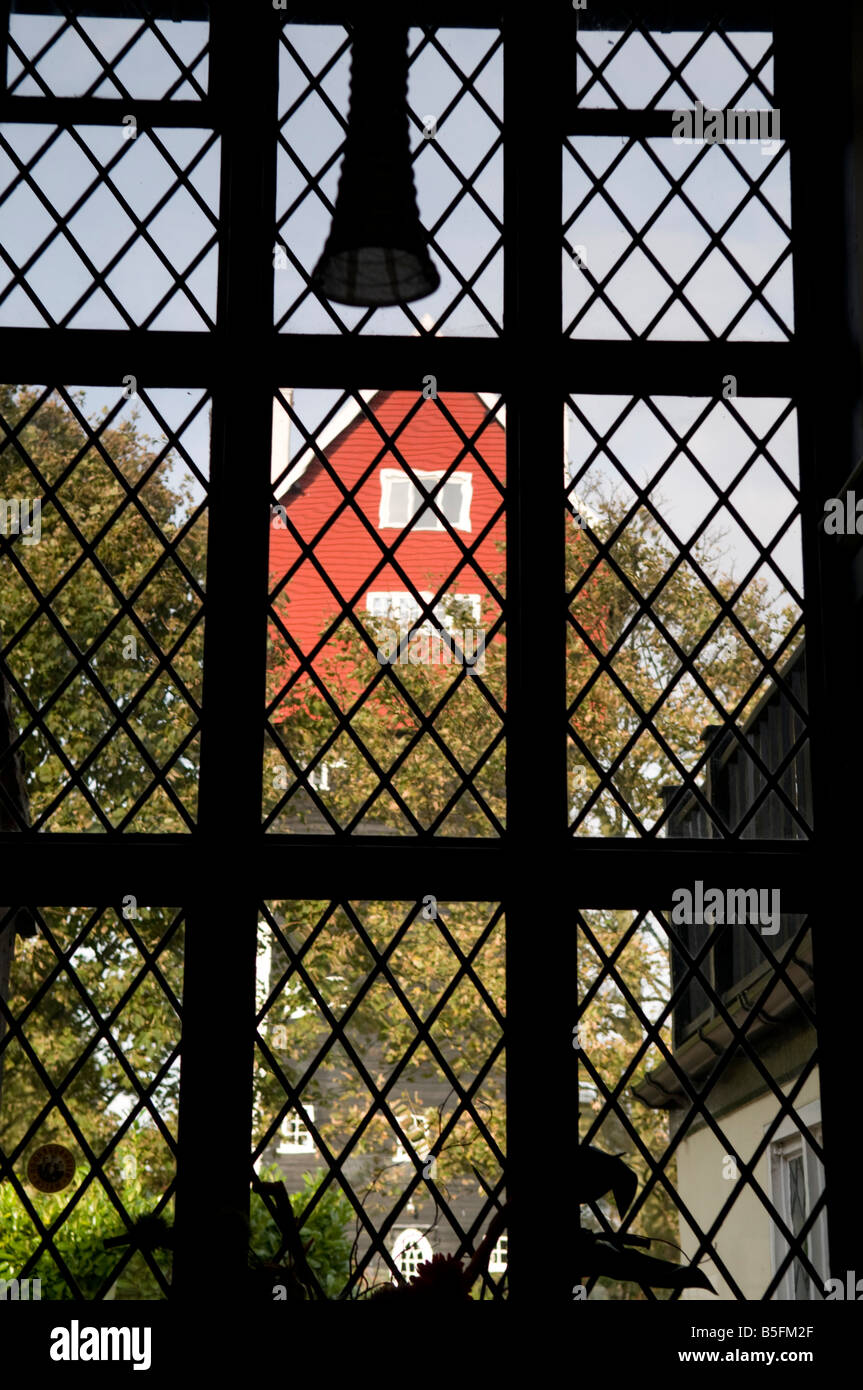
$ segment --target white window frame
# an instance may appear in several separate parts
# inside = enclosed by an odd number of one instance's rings
[[[276,1153],[283,1154],[315,1153],[316,1149],[313,1137],[298,1112],[292,1110],[284,1117],[279,1130],[280,1137],[276,1147]],[[315,1107],[307,1103],[305,1110],[310,1121],[315,1122]]]
[[[447,470],[430,471],[417,469],[413,471],[413,477],[404,469],[380,468],[381,492],[379,515],[379,529],[394,529],[400,531],[408,527],[418,532],[442,533],[445,529],[439,517],[432,511],[431,518],[434,524],[420,528],[413,527],[414,519],[429,505],[414,484],[418,504],[408,522],[398,522],[390,520],[392,485],[394,480],[407,478],[410,483],[414,483],[414,478],[419,480],[429,493],[444,476]],[[449,521],[454,530],[470,532],[473,483],[473,476],[470,471],[456,470],[447,477],[447,483],[460,483],[461,501],[458,519]],[[442,511],[443,490],[434,498],[434,504]]]
[[[811,1133],[816,1142],[822,1144],[820,1099],[798,1109],[799,1124],[790,1115],[784,1119],[771,1140],[769,1151],[769,1198],[790,1230],[791,1220],[788,1180],[788,1161],[801,1156],[803,1160],[807,1217],[824,1190],[824,1168],[803,1137],[801,1125]],[[807,1237],[809,1261],[821,1277],[821,1288],[814,1291],[811,1276],[807,1276],[813,1302],[823,1297],[825,1281],[829,1276],[826,1209],[822,1208]],[[773,1221],[771,1227],[771,1274],[775,1275],[788,1250],[788,1242]],[[794,1301],[794,1266],[793,1261],[785,1271],[771,1298],[775,1301]]]
[[[392,1249],[392,1258],[404,1280],[412,1279],[421,1265],[432,1260],[433,1256],[432,1248],[428,1240],[418,1228],[405,1228],[397,1236]],[[392,1275],[392,1283],[397,1285],[400,1281]]]
[[[503,1233],[499,1238],[492,1251],[489,1259],[488,1272],[492,1274],[501,1274],[506,1271],[508,1260],[508,1233]]]
[[[427,619],[417,626],[420,615],[419,605],[408,591],[385,591],[369,590],[366,596],[366,611],[371,617],[391,617],[406,629],[413,626],[417,631],[434,631],[431,621]],[[482,594],[456,592],[445,597],[470,607],[472,620],[475,626],[479,626],[482,614]],[[434,615],[442,627],[450,633],[456,630],[453,617],[445,612],[445,600],[441,600],[433,609]],[[433,597],[432,591],[419,591],[423,600],[428,603]]]

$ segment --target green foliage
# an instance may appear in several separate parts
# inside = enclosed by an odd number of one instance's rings
[[[104,1289],[112,1299],[155,1300],[164,1298],[156,1279],[139,1251],[126,1262],[126,1248],[105,1249],[104,1239],[129,1233],[127,1225],[100,1183],[92,1181],[74,1206],[70,1206],[86,1177],[87,1169],[79,1167],[71,1185],[57,1194],[38,1193],[27,1185],[27,1194],[42,1223],[48,1228],[68,1211],[53,1237],[58,1253],[79,1286],[84,1298],[93,1299]],[[0,1184],[0,1278],[18,1278],[40,1239],[31,1220],[8,1180]],[[45,1250],[27,1277],[40,1279],[42,1300],[71,1300],[77,1298],[51,1254]],[[139,1176],[117,1184],[117,1192],[132,1221],[153,1211],[157,1199],[145,1190]],[[171,1252],[157,1249],[151,1256],[170,1283]],[[124,1270],[116,1272],[123,1261]]]
[[[395,618],[364,618],[369,641],[344,623],[314,663],[316,674],[342,711],[356,706],[350,728],[389,779],[389,787],[379,790],[379,777],[345,731],[338,735],[327,755],[329,787],[319,795],[342,827],[363,811],[365,828],[413,835],[411,816],[426,830],[432,827],[449,836],[497,834],[484,806],[502,825],[506,825],[504,744],[500,738],[506,701],[505,636],[499,636],[485,648],[485,670],[475,679],[462,665],[413,661],[383,669],[376,651],[390,649],[403,631]],[[270,813],[283,796],[285,760],[280,743],[298,766],[305,769],[337,725],[337,716],[308,675],[301,675],[281,698],[267,738],[264,775],[264,810]],[[275,700],[296,669],[296,661],[276,624],[271,626],[268,668],[268,699]],[[316,820],[319,815],[307,793],[298,792],[273,828],[285,830]],[[458,631],[474,625],[468,608],[452,599],[442,605]],[[499,610],[488,600],[481,624],[487,631],[495,621]],[[275,607],[284,626],[290,627],[290,603],[280,598]],[[465,781],[459,767],[472,775],[474,791],[457,796]],[[421,717],[432,718],[436,737],[421,731]]]
[[[38,728],[23,741],[22,757],[33,819],[49,809],[67,774],[62,758],[78,768],[87,760],[86,785],[110,822],[144,833],[186,830],[180,811],[161,790],[148,797],[152,774],[145,753],[160,767],[173,760],[167,779],[181,804],[193,814],[197,796],[197,741],[176,757],[182,739],[194,731],[197,720],[189,700],[200,701],[203,637],[198,590],[204,586],[207,514],[197,512],[191,479],[171,453],[158,458],[166,443],[145,436],[129,403],[114,417],[90,424],[99,437],[91,443],[74,413],[55,393],[28,419],[40,393],[36,389],[0,386],[0,415],[20,432],[0,454],[0,497],[42,497],[50,486],[57,497],[42,504],[40,543],[15,546],[16,565],[4,560],[0,631],[3,646],[12,642],[5,659],[28,702],[38,710],[52,702],[45,721],[54,743]],[[45,822],[51,831],[88,831],[102,825],[91,803],[78,791],[66,795]],[[25,699],[13,692],[13,711],[20,729],[31,722]],[[52,595],[52,619],[44,611],[34,620],[34,590]],[[100,683],[127,721],[120,728],[98,689]],[[130,600],[136,622],[119,608],[122,599]],[[157,570],[156,564],[171,541],[176,548]],[[162,654],[169,655],[175,675],[160,666]],[[83,416],[83,392],[72,403]]]
[[[116,1105],[137,1100],[118,1053],[145,1088],[162,1072],[180,1038],[179,1014],[151,972],[145,973],[142,951],[154,951],[159,972],[179,1000],[182,996],[183,964],[183,928],[171,908],[141,906],[128,921],[109,909],[91,923],[92,911],[86,908],[45,907],[41,914],[46,928],[30,939],[17,939],[9,997],[12,1015],[20,1016],[38,992],[45,991],[27,1021],[27,1036],[55,1085],[63,1083],[84,1049],[86,1057],[63,1093],[94,1152],[100,1155],[119,1125]],[[8,1154],[25,1138],[47,1097],[22,1043],[13,1037],[3,1053],[3,1084],[0,1141]],[[174,1159],[154,1121],[145,1110],[108,1160],[107,1171],[113,1184],[120,1180],[123,1162],[132,1156],[153,1191],[162,1191],[174,1174]],[[175,1062],[155,1088],[154,1103],[168,1126],[175,1125],[180,1074]],[[81,1157],[77,1141],[55,1108],[32,1139],[32,1145],[59,1141]],[[47,986],[60,955],[74,970],[98,1010],[96,1018],[68,973],[62,972]],[[98,1039],[98,1017],[112,1020],[108,1030],[116,1051]],[[125,1006],[116,1014],[119,1002],[137,979],[137,986]]]
[[[649,1018],[655,1018],[665,1005],[669,994],[667,946],[664,935],[648,915],[630,936],[625,948],[619,952],[620,941],[633,924],[632,911],[592,908],[581,913],[600,950],[609,958],[618,949],[615,965],[617,980],[608,973],[599,984],[603,963],[600,955],[584,942],[579,953],[578,985],[580,1002],[590,990],[596,991],[580,1016],[579,1044],[607,1090],[614,1092],[643,1044],[643,1029],[629,1005],[622,987],[626,987]],[[648,1108],[637,1101],[632,1090],[663,1060],[659,1048],[653,1043],[642,1054],[616,1098],[619,1109],[655,1160],[662,1159],[668,1144],[668,1115],[664,1110]],[[654,1184],[627,1229],[655,1240],[678,1241],[678,1212],[667,1190]],[[590,1141],[610,1152],[624,1153],[626,1164],[637,1174],[640,1189],[651,1180],[651,1170],[630,1132],[617,1115],[605,1119]],[[594,1100],[579,1105],[579,1136],[583,1139],[605,1104],[601,1088],[597,1087]],[[611,1280],[602,1280],[607,1297],[632,1299],[643,1297],[638,1290]],[[664,1171],[673,1187],[676,1183],[676,1156],[672,1156]],[[671,1047],[671,1029],[668,1023],[660,1032],[667,1049]],[[585,1224],[593,1225],[593,1219],[585,1210]],[[580,1075],[583,1083],[590,1079],[585,1068]]]
[[[466,1088],[481,1071],[502,1031],[476,985],[466,978],[438,1005],[459,964],[440,925],[464,956],[473,955],[473,975],[502,1014],[505,1006],[504,922],[490,903],[438,903],[437,918],[425,920],[420,912],[403,932],[409,904],[365,901],[350,904],[363,930],[359,933],[345,909],[335,909],[317,934],[314,927],[328,905],[320,902],[281,901],[268,904],[294,952],[304,950],[302,966],[334,1016],[342,1017],[375,966],[370,944],[380,953],[388,947],[386,979],[378,978],[351,1013],[349,1037],[381,1089],[415,1039],[417,1030],[409,1013],[396,1000],[392,985],[398,986],[418,1017],[426,1019],[437,1005],[433,1036],[455,1076]],[[367,1180],[381,1200],[404,1186],[415,1167],[390,1162],[396,1134],[379,1111],[354,1143],[356,1132],[370,1105],[370,1095],[358,1082],[355,1067],[346,1049],[338,1042],[329,1049],[325,1068],[317,1072],[303,1091],[303,1102],[323,1108],[317,1123],[330,1148],[339,1153],[350,1140],[354,1156],[388,1155]],[[267,1021],[267,1038],[289,1083],[295,1086],[327,1039],[329,1026],[312,992],[294,973],[272,1006]],[[493,1185],[501,1169],[470,1113],[462,1114],[441,1144],[440,1138],[459,1100],[454,1090],[440,1109],[427,1112],[428,1140],[437,1155],[436,1182],[472,1176],[474,1164]],[[475,1107],[502,1152],[505,1148],[505,1072],[500,1065],[491,1068],[476,1093]],[[424,1081],[443,1081],[442,1068],[425,1043],[412,1051],[409,1078],[388,1096],[396,1110],[396,1092],[410,1091],[398,1121],[407,1135],[410,1127],[406,1112],[425,1108],[417,1092]],[[258,1052],[256,1056],[256,1142],[284,1102],[283,1084]],[[272,943],[272,978],[281,978],[290,966],[286,951]],[[280,1031],[287,1045],[277,1045]]]
[[[685,769],[691,771],[704,751],[700,741],[705,727],[727,716],[741,725],[765,689],[763,684],[750,696],[749,687],[763,671],[763,655],[789,657],[800,637],[791,635],[799,615],[793,604],[782,604],[760,573],[751,580],[735,604],[736,626],[727,617],[717,622],[720,610],[715,598],[688,563],[678,563],[678,552],[651,514],[643,507],[623,526],[629,502],[606,486],[585,481],[583,492],[598,517],[594,532],[629,583],[620,578],[583,531],[566,526],[566,586],[574,622],[567,632],[567,695],[572,727],[596,762],[607,770],[627,748],[612,780],[634,815],[606,791],[592,803],[582,829],[591,835],[632,835],[638,822],[649,828],[662,810],[662,786],[681,783],[681,773],[650,731],[641,731],[642,711],[651,714],[657,731]],[[724,601],[736,590],[721,531],[714,527],[694,546],[693,555]],[[571,809],[581,812],[599,785],[599,779],[575,739],[571,740],[569,762]],[[669,639],[695,664],[701,684],[686,670]],[[611,666],[617,681],[597,663],[615,648]],[[662,497],[651,497],[661,515],[666,509]]]
[[[302,1217],[321,1185],[322,1175],[316,1177],[306,1172],[303,1176],[304,1189],[290,1195],[291,1207],[300,1224],[300,1237],[303,1243],[312,1242],[305,1256],[327,1299],[337,1299],[349,1278],[352,1241],[350,1226],[354,1213],[352,1206],[340,1188],[331,1184],[303,1221]],[[254,1256],[266,1262],[276,1261],[283,1237],[261,1197],[253,1191],[250,1204],[250,1248]],[[265,1182],[283,1177],[277,1164],[262,1169],[259,1175]]]

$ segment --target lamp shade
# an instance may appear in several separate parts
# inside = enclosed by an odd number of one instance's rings
[[[419,218],[411,160],[407,98],[408,60],[408,28],[368,22],[356,25],[352,46],[351,89],[347,136],[333,220],[325,248],[312,276],[312,286],[327,299],[350,305],[374,307],[402,304],[427,296],[440,286],[440,277],[428,253],[426,235]]]

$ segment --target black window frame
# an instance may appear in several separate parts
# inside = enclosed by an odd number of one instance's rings
[[[213,398],[204,688],[198,825],[191,834],[171,836],[0,833],[0,850],[44,903],[149,901],[184,907],[187,917],[174,1298],[196,1298],[202,1269],[218,1267],[221,1284],[242,1279],[248,1258],[243,1213],[248,1203],[256,930],[260,901],[277,897],[502,900],[507,918],[509,1297],[524,1305],[568,1302],[576,1275],[557,1223],[537,1213],[537,1121],[547,1126],[565,1190],[577,1166],[577,1129],[565,1100],[577,1088],[575,908],[667,905],[676,886],[702,876],[715,885],[780,887],[784,910],[813,913],[831,1270],[854,1269],[857,1156],[849,1135],[848,1032],[861,965],[859,938],[833,924],[854,921],[854,822],[844,795],[863,769],[854,740],[861,685],[848,557],[816,528],[825,497],[837,495],[860,443],[857,331],[846,172],[851,140],[851,82],[837,76],[837,55],[850,52],[851,6],[834,7],[823,30],[801,25],[792,7],[726,4],[727,27],[773,27],[783,136],[791,143],[796,332],[788,344],[566,341],[560,323],[561,146],[563,134],[669,133],[669,113],[581,110],[576,106],[572,48],[578,13],[564,3],[537,14],[521,4],[466,2],[404,8],[401,22],[504,28],[504,330],[499,339],[277,334],[272,319],[279,26],[287,16],[267,5],[212,7],[209,95],[195,103],[136,102],[138,125],[201,124],[222,136],[222,240],[216,331],[203,333],[0,328],[0,361],[7,380],[106,384],[132,373],[148,387],[208,387]],[[741,394],[794,395],[799,413],[814,831],[810,841],[580,840],[568,832],[563,707],[565,680],[563,548],[547,541],[563,530],[563,403],[567,391],[717,395],[724,375],[735,374]],[[441,390],[500,391],[507,406],[507,800],[506,839],[457,841],[272,835],[261,829],[262,700],[266,650],[272,400],[279,385],[417,389],[430,372]],[[119,124],[128,104],[116,100],[0,96],[0,120]],[[698,5],[634,6],[669,27],[698,28]],[[322,2],[291,7],[292,21],[350,23],[347,7]],[[243,564],[238,564],[237,487],[243,488]],[[828,136],[818,125],[822,111],[833,112]],[[852,744],[837,757],[836,730]]]

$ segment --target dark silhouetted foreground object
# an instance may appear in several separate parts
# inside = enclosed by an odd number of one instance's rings
[[[430,258],[418,212],[410,152],[407,99],[408,27],[360,23],[355,28],[352,47],[351,98],[346,142],[333,221],[324,250],[312,277],[312,286],[328,299],[348,305],[374,307],[402,304],[425,297],[439,287],[440,277]]]
[[[284,1182],[280,1181],[266,1182],[255,1176],[253,1180],[253,1190],[265,1199],[270,1198],[276,1210],[269,1208],[279,1228],[287,1248],[289,1263],[281,1265],[272,1262],[262,1261],[253,1255],[254,1263],[248,1273],[248,1294],[252,1300],[264,1298],[271,1302],[274,1297],[288,1301],[313,1299],[321,1296],[317,1282],[307,1260],[307,1255],[313,1244],[313,1238],[304,1242]]]
[[[650,1244],[647,1238],[627,1235],[610,1237],[581,1230],[576,1241],[574,1268],[578,1269],[579,1279],[584,1282],[593,1277],[605,1277],[639,1284],[646,1287],[675,1289],[700,1288],[712,1293],[716,1293],[704,1273],[695,1266],[678,1264],[624,1248],[630,1244]]]
[[[474,1284],[486,1269],[493,1249],[499,1237],[506,1228],[508,1204],[504,1204],[492,1220],[482,1242],[465,1268],[458,1257],[438,1255],[420,1265],[416,1274],[409,1283],[401,1285],[387,1284],[370,1294],[371,1299],[399,1300],[408,1299],[412,1301],[423,1299],[429,1301],[449,1303],[470,1301],[470,1292]]]
[[[699,1288],[716,1293],[705,1274],[695,1266],[682,1265],[643,1254],[627,1246],[650,1246],[650,1238],[627,1233],[595,1233],[580,1227],[576,1242],[574,1266],[582,1283],[599,1276],[639,1284],[644,1287],[678,1289]],[[618,1212],[622,1216],[634,1198],[638,1183],[637,1177],[617,1155],[611,1155],[583,1143],[579,1148],[575,1197],[579,1203],[594,1203],[609,1191],[613,1193]]]
[[[579,1204],[596,1200],[607,1192],[612,1191],[619,1214],[622,1216],[634,1198],[637,1187],[637,1177],[622,1161],[619,1156],[610,1155],[590,1145],[580,1145],[577,1171],[576,1198]]]
[[[151,1252],[157,1249],[173,1250],[173,1228],[160,1216],[150,1213],[139,1218],[134,1224],[132,1230],[119,1236],[105,1239],[103,1243],[106,1249],[128,1245],[137,1250],[144,1250]]]

